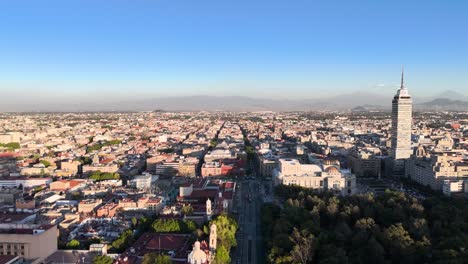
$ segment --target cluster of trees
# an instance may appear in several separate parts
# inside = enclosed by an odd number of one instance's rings
[[[156,254],[158,253],[150,252],[152,253],[148,253],[143,256],[142,264],[171,264],[172,262],[170,257],[166,255]]]
[[[81,242],[75,239],[74,239],[70,241],[64,245],[59,245],[59,248],[72,249],[88,249],[91,244],[97,244],[102,243],[102,240],[99,238],[94,237],[82,242]]]
[[[468,207],[464,200],[457,200],[433,195],[421,202],[400,192],[387,190],[383,195],[366,194],[343,197],[338,197],[326,192],[320,192],[295,186],[279,186],[275,191],[277,195],[285,200],[283,208],[272,204],[265,204],[262,209],[262,229],[264,241],[267,251],[267,262],[273,263],[465,263],[468,253]]]
[[[66,248],[69,249],[77,249],[81,248],[81,244],[78,240],[74,239],[70,241],[66,244]]]
[[[185,205],[183,206],[181,211],[185,216],[189,216],[193,214],[193,207],[189,204],[187,205]]]
[[[237,223],[235,219],[225,214],[221,214],[204,226],[203,230],[206,235],[209,235],[210,229],[211,224],[215,224],[217,228],[217,246],[215,260],[216,264],[227,264],[231,262],[230,256],[230,252],[231,248],[237,246],[235,235],[238,227]]]
[[[116,179],[120,179],[120,177],[119,173],[106,173],[99,171],[95,171],[89,176],[89,180],[90,179],[98,181],[109,180]]]
[[[160,233],[189,233],[194,232],[197,228],[197,227],[194,221],[189,220],[171,219],[158,219],[153,222],[152,227],[153,231]]]
[[[40,163],[44,165],[45,167],[49,167],[51,164],[49,161],[45,160],[41,160]]]
[[[134,235],[133,231],[129,229],[128,229],[122,233],[112,244],[112,248],[118,252],[123,252],[124,250],[135,242],[136,238]]]
[[[218,145],[218,141],[216,139],[212,139],[210,142],[210,147],[213,148],[217,146]]]
[[[6,148],[11,151],[12,150],[18,149],[20,148],[20,144],[17,142],[12,142],[4,144],[0,143],[0,147]]]
[[[89,153],[98,150],[106,146],[118,145],[122,143],[122,141],[117,139],[108,141],[100,142],[99,142],[95,144],[88,146],[87,145],[86,152]],[[93,141],[91,140],[90,140],[91,142]]]
[[[113,259],[110,257],[106,255],[98,255],[93,258],[93,264],[111,264],[113,263]]]

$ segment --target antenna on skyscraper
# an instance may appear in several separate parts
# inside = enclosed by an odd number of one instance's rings
[[[404,89],[405,88],[404,85],[404,65],[402,65],[401,81],[401,85],[400,89]]]

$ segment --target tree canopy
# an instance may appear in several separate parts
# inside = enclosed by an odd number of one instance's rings
[[[12,142],[4,144],[0,143],[0,147],[3,147],[8,149],[9,150],[13,150],[18,149],[20,148],[20,144],[17,142]]]
[[[93,258],[93,264],[111,264],[113,263],[113,259],[111,257],[103,255],[98,255]]]
[[[89,179],[96,180],[96,181],[111,180],[116,179],[120,179],[120,177],[119,173],[106,173],[99,171],[94,171],[89,177]]]
[[[157,253],[152,252],[150,253],[146,253],[143,257],[142,264],[171,264],[172,262],[170,257],[166,255],[157,254]]]
[[[69,249],[79,249],[81,245],[79,241],[74,239],[70,241],[66,244],[66,247]]]
[[[203,230],[206,235],[209,235],[210,231],[210,225],[215,224],[217,228],[217,242],[216,259],[216,263],[230,263],[230,253],[231,247],[237,246],[236,238],[235,235],[238,227],[237,223],[235,219],[225,214],[221,214],[212,220],[206,225],[204,226]]]
[[[197,227],[194,221],[189,220],[169,219],[159,219],[154,221],[152,225],[153,229],[155,232],[166,233],[189,233],[195,231]]]
[[[266,259],[270,263],[464,263],[468,255],[468,207],[464,200],[456,200],[440,196],[431,196],[422,202],[401,192],[387,191],[382,195],[364,194],[344,197],[295,186],[278,186],[274,192],[285,201],[283,208],[273,204],[265,204],[262,209],[262,231],[267,253]]]

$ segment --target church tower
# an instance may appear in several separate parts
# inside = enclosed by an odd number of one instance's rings
[[[404,73],[402,69],[401,81],[401,85],[393,99],[392,104],[392,117],[391,140],[391,156],[394,162],[393,167],[393,172],[398,173],[404,171],[404,161],[409,158],[412,153],[411,144],[412,111],[412,99],[407,89],[404,84]]]
[[[100,162],[98,154],[95,154],[93,157],[93,161],[92,159],[93,164],[99,164]]]
[[[210,199],[208,198],[206,202],[206,215],[208,220],[210,220],[212,215],[212,204]]]
[[[209,246],[210,250],[215,251],[217,247],[217,228],[215,224],[213,223],[210,227],[209,244]]]

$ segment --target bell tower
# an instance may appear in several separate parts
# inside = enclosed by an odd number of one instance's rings
[[[212,204],[210,199],[208,198],[206,202],[206,215],[208,220],[210,220],[212,215]]]
[[[217,247],[217,228],[215,224],[213,223],[210,227],[209,244],[209,246],[210,250],[215,251]]]

